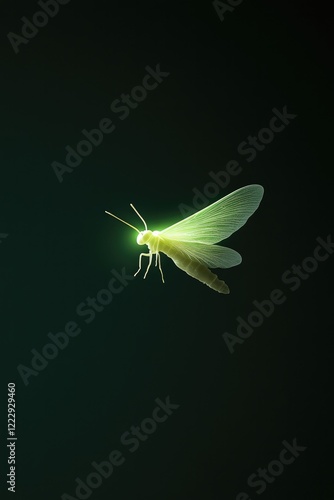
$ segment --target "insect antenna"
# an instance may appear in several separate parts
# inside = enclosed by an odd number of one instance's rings
[[[133,205],[134,204],[130,204],[131,208],[133,209],[143,222],[145,227],[145,230],[147,230],[147,226],[145,220],[143,218],[136,209]]]
[[[105,211],[105,213],[115,218],[125,224],[129,226],[139,233],[141,232],[137,229],[137,228],[130,224],[113,214],[107,211]]]

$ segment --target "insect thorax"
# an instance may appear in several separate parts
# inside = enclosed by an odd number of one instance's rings
[[[155,231],[145,230],[140,233],[137,237],[137,242],[140,246],[145,244],[149,247],[150,251],[154,253],[158,251],[159,241],[159,237],[157,236],[161,233],[159,231]]]

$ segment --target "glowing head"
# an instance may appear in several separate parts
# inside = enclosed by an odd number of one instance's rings
[[[139,245],[143,245],[148,243],[151,238],[152,234],[152,231],[148,230],[146,230],[141,232],[140,232],[137,237],[137,242]]]

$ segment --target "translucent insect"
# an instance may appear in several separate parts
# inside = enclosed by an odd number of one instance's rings
[[[257,209],[263,196],[264,190],[262,186],[254,184],[243,187],[233,192],[183,220],[161,231],[152,231],[147,229],[146,222],[132,204],[130,205],[144,223],[145,231],[140,231],[135,227],[109,212],[105,212],[138,232],[137,241],[139,245],[147,244],[149,252],[140,254],[139,261],[139,268],[135,276],[141,271],[142,257],[148,257],[149,261],[144,277],[145,279],[152,262],[153,254],[155,254],[155,266],[158,266],[164,283],[164,278],[161,266],[160,252],[164,253],[173,260],[177,267],[219,293],[229,294],[229,289],[225,282],[219,279],[209,268],[229,268],[240,264],[242,259],[240,254],[232,249],[215,244],[227,238],[245,224],[248,219]]]

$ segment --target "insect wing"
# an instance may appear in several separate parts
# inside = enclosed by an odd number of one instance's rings
[[[262,199],[264,190],[262,186],[254,184],[246,186],[235,191],[198,212],[160,232],[161,236],[172,240],[186,242],[194,242],[207,244],[213,244],[227,238],[245,224],[248,219],[257,209]]]
[[[201,243],[197,243],[191,242],[191,243],[176,241],[170,241],[169,244],[174,248],[185,254],[193,260],[196,260],[210,268],[229,268],[237,265],[241,263],[242,259],[241,255],[236,251],[232,249],[218,245],[209,245]]]

